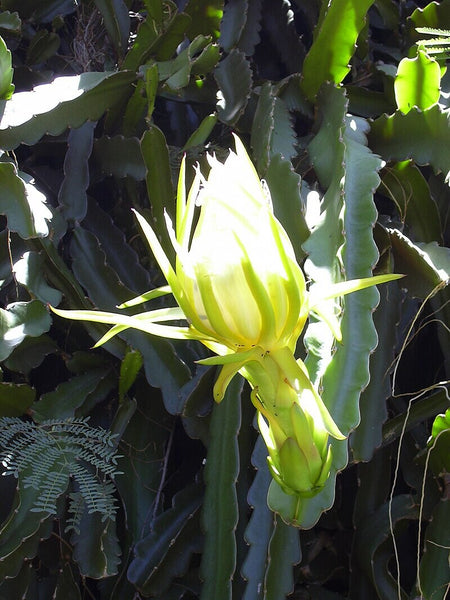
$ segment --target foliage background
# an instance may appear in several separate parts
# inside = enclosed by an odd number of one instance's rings
[[[445,598],[449,577],[449,415],[433,419],[448,409],[449,333],[448,277],[450,136],[448,121],[448,78],[443,70],[430,76],[431,53],[417,54],[418,27],[450,29],[450,2],[275,0],[141,0],[1,0],[0,32],[7,46],[0,48],[1,86],[0,239],[1,323],[0,441],[6,474],[0,481],[0,598],[81,598],[238,599]],[[377,295],[372,290],[346,302],[343,317],[344,344],[335,348],[317,323],[312,322],[299,349],[340,427],[351,432],[349,447],[341,445],[330,485],[302,516],[301,529],[286,524],[266,506],[269,477],[246,388],[237,377],[222,405],[213,406],[211,391],[215,372],[195,365],[206,350],[195,343],[172,343],[128,331],[98,350],[90,348],[105,330],[99,325],[69,322],[50,316],[46,304],[107,310],[162,282],[154,261],[144,246],[131,213],[133,206],[151,220],[167,250],[163,212],[174,213],[174,186],[181,157],[203,164],[206,149],[225,157],[234,130],[240,134],[272,192],[275,212],[286,228],[309,277],[330,281],[392,270],[409,277],[381,288],[373,325]],[[411,71],[401,89],[399,62],[409,55]],[[445,39],[441,39],[436,60],[445,67]]]

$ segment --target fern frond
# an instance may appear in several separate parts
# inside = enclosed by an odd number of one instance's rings
[[[421,39],[416,42],[417,46],[424,48],[428,55],[433,56],[434,59],[443,61],[450,58],[450,30],[424,27],[420,27],[415,30],[421,34],[436,36],[431,38]]]
[[[67,524],[64,531],[66,533],[72,530],[79,535],[81,530],[79,528],[81,520],[85,507],[85,503],[82,494],[78,491],[74,491],[69,494],[69,512],[71,516],[67,520]]]
[[[24,488],[31,487],[39,492],[31,511],[52,515],[57,513],[57,501],[66,492],[72,479],[77,490],[69,494],[69,512],[73,513],[67,527],[76,531],[85,508],[90,512],[100,512],[103,520],[110,519],[114,520],[117,509],[114,484],[111,480],[120,473],[117,467],[116,436],[104,429],[91,427],[87,418],[72,418],[65,420],[47,420],[38,425],[12,417],[0,418],[0,459],[5,469],[4,474],[12,474],[19,478],[19,485]]]

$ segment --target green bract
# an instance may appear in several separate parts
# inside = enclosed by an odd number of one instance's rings
[[[287,234],[273,213],[269,191],[260,179],[239,138],[235,137],[236,152],[231,151],[225,162],[221,163],[213,156],[209,156],[210,172],[205,179],[198,168],[188,197],[185,190],[185,164],[183,160],[179,179],[175,229],[167,216],[167,229],[176,254],[175,266],[171,264],[150,225],[136,212],[137,218],[168,284],[129,301],[119,308],[129,307],[171,292],[179,306],[151,311],[132,316],[96,311],[66,311],[53,309],[56,314],[68,318],[114,324],[112,328],[96,345],[101,344],[130,326],[155,335],[199,340],[218,355],[199,362],[223,366],[214,389],[215,400],[220,402],[231,379],[239,372],[249,381],[252,388],[251,399],[258,411],[258,423],[269,453],[268,464],[274,478],[286,493],[309,497],[318,492],[328,478],[332,456],[328,440],[330,435],[338,439],[344,438],[310,380],[308,372],[302,361],[294,358],[295,347],[310,312],[314,311],[328,323],[337,339],[341,337],[339,323],[335,314],[330,312],[326,300],[399,277],[393,274],[338,283],[325,289],[314,286],[307,292],[304,277]],[[170,326],[169,321],[187,320],[187,326]]]

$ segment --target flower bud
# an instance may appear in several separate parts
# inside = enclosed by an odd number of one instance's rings
[[[285,493],[305,497],[315,495],[323,486],[329,476],[332,458],[332,453],[329,439],[330,435],[338,439],[344,439],[328,411],[309,380],[305,366],[300,361],[296,361],[290,350],[285,348],[263,356],[258,361],[252,360],[242,370],[253,386],[251,399],[258,410],[258,425],[268,450],[268,465],[272,475]]]

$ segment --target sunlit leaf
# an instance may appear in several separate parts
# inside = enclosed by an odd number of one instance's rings
[[[26,287],[29,292],[43,303],[49,303],[57,306],[60,302],[63,294],[58,290],[48,285],[45,279],[44,260],[43,255],[35,252],[26,252],[21,259],[14,264],[14,271],[17,281]]]
[[[46,205],[46,197],[33,184],[31,179],[22,173],[23,177],[19,177],[13,163],[0,163],[0,214],[6,215],[9,229],[16,232],[24,239],[47,236],[49,232],[48,222],[53,215]]]
[[[135,73],[123,71],[112,73],[108,72],[102,73],[88,72],[80,75],[57,77],[51,83],[39,85],[32,90],[17,93],[6,103],[0,123],[0,144],[5,149],[13,149],[21,143],[33,144],[45,134],[58,135],[69,127],[77,128],[88,120],[97,121],[105,110],[121,100],[123,94],[131,91],[129,87],[135,79]]]
[[[8,49],[3,39],[0,36],[0,99],[6,100],[10,99],[14,91],[15,86],[12,84],[13,72],[11,64],[11,53]]]
[[[308,98],[313,101],[321,85],[326,82],[341,83],[350,69],[349,62],[355,50],[357,38],[365,23],[366,14],[374,0],[335,0],[328,4],[325,16],[321,23],[313,44],[304,60],[302,88]]]
[[[14,348],[20,344],[26,336],[36,337],[49,330],[51,323],[51,317],[43,304],[37,300],[33,300],[29,302],[19,302],[11,304],[5,309],[0,309],[0,360],[5,360],[11,353]]]
[[[398,107],[405,115],[412,107],[416,107],[422,110],[428,109],[438,101],[440,94],[440,68],[438,63],[427,55],[425,51],[419,50],[415,58],[404,58],[399,64],[396,77],[394,83],[395,95]]]
[[[124,357],[121,366],[119,380],[119,400],[123,402],[125,395],[133,384],[139,371],[142,366],[143,361],[142,356],[137,350],[129,350]]]

